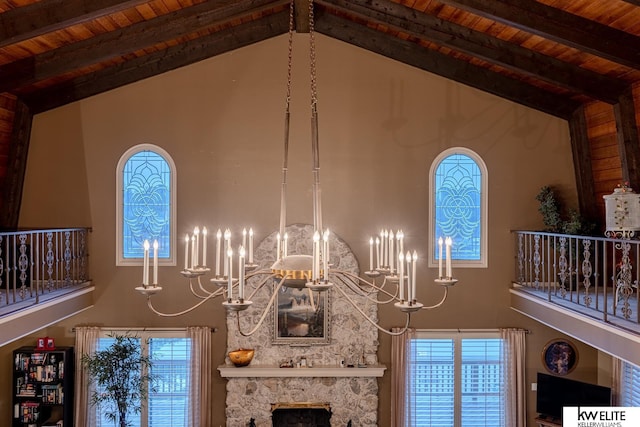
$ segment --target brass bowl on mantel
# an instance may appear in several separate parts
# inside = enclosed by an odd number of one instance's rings
[[[254,354],[254,349],[238,349],[228,353],[229,358],[233,364],[237,367],[241,367],[249,365],[253,358]]]

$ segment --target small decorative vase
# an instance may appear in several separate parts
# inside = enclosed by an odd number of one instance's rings
[[[254,349],[238,349],[228,353],[229,358],[233,364],[237,367],[241,367],[249,365],[253,358],[254,354]]]

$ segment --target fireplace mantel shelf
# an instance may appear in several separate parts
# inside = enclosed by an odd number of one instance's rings
[[[334,366],[315,366],[311,368],[283,368],[273,365],[251,365],[244,367],[236,367],[232,365],[220,365],[218,368],[222,377],[231,378],[266,377],[382,377],[387,366],[379,365],[370,365],[360,368],[342,368]]]

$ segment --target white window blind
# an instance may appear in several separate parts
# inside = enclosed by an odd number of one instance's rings
[[[149,392],[148,426],[153,427],[188,426],[188,415],[189,401],[191,345],[189,338],[150,338],[149,343],[149,352],[152,362],[151,374],[158,379],[155,383],[155,391]]]
[[[620,396],[620,406],[629,407],[636,407],[640,406],[640,368],[632,364],[623,361],[622,368],[622,372]]]
[[[191,354],[191,341],[186,335],[186,331],[179,330],[173,331],[135,331],[131,334],[137,337],[143,355],[148,355],[152,362],[151,373],[156,379],[154,383],[154,390],[150,390],[148,394],[148,400],[143,406],[143,412],[139,414],[130,413],[127,418],[131,427],[189,427],[190,388]],[[104,415],[104,408],[91,407],[96,411],[96,427],[113,427],[114,423]],[[98,340],[97,350],[103,350],[114,342],[114,338],[109,337],[110,331],[105,331],[103,336]]]
[[[410,360],[408,368],[408,375],[407,425],[441,427],[475,427],[486,426],[499,427],[505,425],[502,350],[502,341],[496,334],[489,336],[485,333],[474,338],[471,334],[460,334],[455,332],[448,334],[419,334],[417,339],[412,340],[410,346]]]

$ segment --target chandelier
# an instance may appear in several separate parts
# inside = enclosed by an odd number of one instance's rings
[[[409,326],[411,314],[421,310],[428,310],[440,307],[447,298],[449,287],[458,283],[451,272],[451,238],[438,239],[438,277],[434,282],[444,290],[440,301],[428,307],[416,299],[418,252],[405,251],[403,230],[382,230],[369,240],[369,267],[363,277],[330,265],[330,230],[323,227],[319,166],[318,123],[313,0],[309,1],[312,181],[313,221],[312,254],[288,254],[289,238],[286,229],[287,182],[294,18],[294,0],[291,0],[289,9],[288,58],[284,143],[279,230],[276,236],[275,261],[269,268],[260,268],[254,259],[254,233],[252,228],[242,230],[241,244],[235,252],[230,229],[216,229],[213,265],[207,265],[209,229],[195,227],[192,234],[187,234],[184,241],[184,267],[180,274],[188,280],[190,291],[199,301],[182,311],[167,313],[157,310],[152,303],[152,297],[163,289],[158,283],[158,243],[144,242],[142,285],[135,289],[146,296],[149,309],[159,316],[174,317],[189,313],[210,300],[220,297],[226,310],[238,316],[238,330],[241,335],[249,336],[256,332],[264,321],[282,287],[307,289],[312,306],[319,293],[333,291],[341,295],[355,310],[380,331],[392,335],[403,334]],[[405,326],[399,332],[390,332],[365,313],[349,294],[363,296],[379,304],[393,303],[395,308],[406,314]],[[252,298],[260,289],[273,286],[267,303],[251,331],[241,331],[239,315],[253,305]],[[207,284],[201,279],[210,273],[212,277]]]

